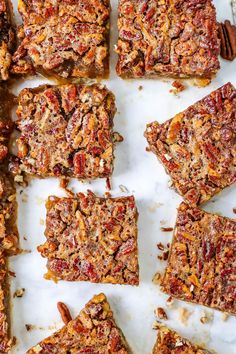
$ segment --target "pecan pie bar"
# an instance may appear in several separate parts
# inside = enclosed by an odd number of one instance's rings
[[[187,354],[185,353],[194,354],[212,354],[207,350],[202,348],[192,343],[188,340],[180,336],[179,334],[163,325],[160,325],[158,329],[158,333],[157,340],[152,353],[155,354]]]
[[[13,180],[10,174],[6,173],[1,167],[0,172],[0,248],[4,249],[9,255],[18,253],[18,233],[16,224],[17,214],[16,189],[15,189]]]
[[[9,72],[12,59],[12,53],[15,48],[15,35],[12,18],[12,6],[10,0],[0,0],[0,81],[7,80],[9,77]]]
[[[142,77],[153,78],[160,76],[181,77],[198,77],[211,78],[217,71],[220,67],[218,57],[220,50],[220,42],[217,34],[218,29],[216,19],[216,13],[212,0],[126,0],[119,0],[119,14],[118,23],[119,35],[118,44],[116,50],[118,54],[117,73],[123,78],[138,78]]]
[[[16,123],[21,135],[18,141],[18,156],[21,160],[21,164],[23,169],[26,173],[40,177],[55,176],[69,176],[81,179],[92,179],[100,177],[108,177],[112,174],[113,168],[113,148],[114,144],[113,125],[113,118],[116,111],[114,95],[102,85],[93,85],[89,86],[81,85],[69,84],[58,86],[43,86],[33,89],[24,89],[19,96],[19,103],[17,111],[18,119]]]
[[[14,95],[9,92],[4,86],[0,86],[0,163],[5,159],[8,154],[8,148],[10,136],[13,130],[13,123],[11,119],[11,115],[10,113],[12,108],[14,104]]]
[[[228,218],[208,213],[199,209],[196,207],[192,207],[185,203],[181,203],[179,207],[178,212],[175,230],[167,267],[165,273],[161,286],[163,291],[179,299],[195,303],[213,308],[236,315],[236,270],[235,266],[236,258],[236,221]]]
[[[10,330],[8,321],[9,317],[8,308],[8,293],[7,272],[7,268],[6,259],[3,254],[3,252],[0,248],[0,352],[1,354],[5,354],[9,353],[12,343],[12,341],[10,337]]]
[[[23,20],[23,29],[19,29],[19,35],[23,40],[14,55],[13,60],[13,72],[19,74],[24,74],[35,70],[43,74],[57,78],[61,80],[66,79],[75,80],[79,78],[103,78],[108,76],[109,70],[109,23],[110,7],[109,0],[56,0],[49,0],[45,1],[39,0],[20,0],[18,8]]]
[[[65,198],[49,197],[46,205],[47,211],[45,234],[47,238],[46,244],[37,247],[42,256],[48,258],[48,273],[45,275],[46,279],[76,281],[89,281],[97,283],[105,283],[138,285],[139,281],[138,255],[137,234],[137,210],[133,196],[116,198],[101,198],[97,197],[89,190],[87,196],[80,192],[76,198]]]
[[[105,354],[109,353],[116,354],[131,354],[131,352],[123,334],[116,324],[109,304],[104,294],[100,294],[94,296],[85,306],[77,317],[69,322],[68,324],[54,334],[27,351],[27,354],[38,354],[55,353],[59,354],[66,353],[79,353],[83,354],[88,353],[95,354]]]
[[[145,134],[149,144],[149,148],[158,158],[164,166],[171,178],[176,191],[181,195],[189,202],[195,204],[203,203],[222,190],[236,181],[236,89],[229,83],[228,83],[188,108],[171,119],[162,124],[155,122],[148,125]]]

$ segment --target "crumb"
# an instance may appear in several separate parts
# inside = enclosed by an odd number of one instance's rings
[[[161,242],[157,244],[157,248],[162,251],[164,251],[164,249],[165,249],[163,244]]]
[[[27,203],[28,201],[28,195],[24,193],[22,196],[22,201],[23,203]]]
[[[172,89],[168,92],[175,94],[175,95],[179,93],[180,92],[184,91],[186,88],[181,82],[176,80],[176,82],[175,80],[172,84],[172,87],[174,87],[174,89]]]
[[[72,190],[68,188],[68,186],[70,182],[70,178],[68,177],[62,177],[58,180],[60,181],[59,183],[59,187],[63,189],[69,197],[74,197],[74,194]]]
[[[143,90],[143,86],[141,84],[138,88],[139,91],[142,91]]]
[[[163,220],[160,221],[161,226],[162,225],[164,225],[168,222],[167,221],[163,219]]]
[[[119,187],[121,191],[121,192],[125,193],[129,193],[129,191],[127,187],[123,185],[119,185]]]
[[[166,261],[168,258],[169,254],[169,250],[165,251],[161,254],[163,255],[158,255],[158,259],[162,261],[162,260]]]
[[[112,188],[111,185],[111,180],[108,176],[108,178],[106,178],[106,188],[109,192]]]
[[[24,235],[23,238],[26,242],[27,238],[26,235],[25,237]]]
[[[18,298],[24,297],[23,296],[25,292],[25,288],[20,288],[16,290],[13,295],[13,298],[17,297]]]
[[[171,227],[161,227],[161,231],[165,232],[169,232],[173,231],[173,228]]]
[[[212,322],[213,316],[213,314],[205,311],[203,311],[201,318],[200,316],[200,321],[202,324],[206,324],[207,323]]]
[[[188,320],[191,314],[191,313],[188,309],[184,308],[180,308],[179,311],[179,317],[181,321],[184,325],[187,325]]]
[[[236,215],[236,208],[233,208],[233,213],[235,213]]]
[[[199,79],[194,79],[193,81],[193,85],[199,87],[205,87],[209,85],[211,83],[211,79],[206,79],[200,78],[202,79],[197,78]]]
[[[40,225],[44,225],[45,223],[44,219],[40,218]]]
[[[36,203],[39,205],[41,205],[45,203],[45,199],[38,197],[36,197]]]
[[[152,280],[153,283],[155,284],[159,284],[161,279],[161,275],[158,271],[154,276]]]
[[[154,321],[153,326],[152,324],[152,329],[156,330],[160,328],[160,326],[161,322],[158,321]]]
[[[31,330],[35,329],[35,326],[30,324],[25,324],[26,329],[27,331],[31,331]]]
[[[15,277],[16,277],[16,276],[15,272],[9,270],[8,273],[10,276]]]
[[[118,133],[119,132],[114,132],[113,135],[113,139],[112,139],[114,143],[118,142],[122,142],[124,140],[123,136]]]
[[[229,314],[227,313],[223,313],[222,317],[222,321],[224,321],[224,322],[228,320],[229,316]]]
[[[173,308],[174,302],[174,298],[170,296],[166,301],[166,305],[171,308],[172,306]]]
[[[161,320],[168,320],[168,317],[165,311],[162,307],[158,307],[155,311],[156,312],[154,312],[157,317]]]

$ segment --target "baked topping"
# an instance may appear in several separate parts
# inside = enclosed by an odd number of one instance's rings
[[[182,300],[196,303],[203,305],[236,315],[236,287],[235,280],[236,238],[236,221],[223,217],[205,212],[195,207],[192,207],[183,202],[179,207],[172,245],[167,267],[161,284],[162,290],[170,295]]]
[[[220,50],[220,45],[217,33],[216,15],[214,6],[212,0],[175,0],[171,1],[163,0],[119,0],[119,16],[118,20],[119,38],[116,50],[119,56],[117,67],[117,74],[124,78],[131,78],[165,76],[180,77],[212,77],[220,67],[218,57]]]
[[[188,108],[184,111],[178,114],[172,119],[162,124],[155,122],[148,124],[145,134],[149,144],[149,148],[159,159],[171,177],[174,186],[177,192],[185,198],[189,203],[198,204],[205,202],[217,193],[221,191],[226,187],[234,183],[236,179],[236,128],[235,124],[236,106],[236,89],[229,83],[228,83]]]
[[[80,313],[78,317],[71,321],[65,326],[54,334],[27,351],[27,354],[66,353],[79,353],[83,354],[88,353],[95,354],[105,354],[109,353],[116,354],[131,354],[131,351],[121,331],[116,325],[111,308],[104,294],[100,294],[95,296],[88,302]]]
[[[50,0],[46,2],[41,0],[31,1],[21,0],[19,3],[19,11],[23,20],[23,32],[21,28],[19,35],[23,37],[21,43],[14,55],[13,60],[14,64],[12,70],[14,73],[21,74],[37,71],[47,75],[62,79],[95,78],[108,76],[109,70],[109,17],[110,11],[109,0],[81,0],[77,1],[71,0],[64,1],[60,0],[56,1]]]
[[[56,280],[60,279],[72,281],[89,281],[97,283],[108,283],[138,285],[139,281],[138,256],[137,235],[137,212],[134,197],[110,198],[98,198],[92,192],[88,191],[88,196],[80,192],[77,198],[64,198],[50,197],[46,205],[47,209],[46,228],[45,234],[47,238],[47,242],[43,245],[38,247],[39,252],[41,252],[42,256],[48,258],[48,272],[45,278]]]
[[[9,79],[9,71],[11,63],[12,57],[12,53],[14,49],[15,45],[15,36],[12,19],[11,13],[12,9],[11,8],[12,6],[10,0],[0,0],[0,81]]]
[[[10,136],[13,130],[13,123],[11,119],[11,110],[14,104],[14,95],[11,94],[8,90],[8,89],[2,86],[1,88],[0,86],[0,163],[5,159],[8,154],[8,147]]]
[[[44,86],[34,89],[24,89],[19,96],[19,103],[17,111],[18,119],[16,123],[21,135],[18,141],[18,157],[20,158],[23,171],[29,174],[42,177],[53,176],[66,176],[75,177],[81,179],[92,179],[102,177],[108,177],[112,174],[113,168],[113,151],[114,147],[113,134],[113,118],[116,111],[114,95],[102,85],[95,84],[90,86],[82,85],[72,85],[52,86]]]
[[[16,191],[11,175],[0,169],[0,248],[4,249],[7,253],[11,255],[13,254],[17,254],[18,250],[18,233],[16,223],[17,211]]]

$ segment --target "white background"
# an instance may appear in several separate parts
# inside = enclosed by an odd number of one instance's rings
[[[103,292],[107,295],[118,324],[122,329],[135,354],[150,353],[154,344],[156,334],[152,327],[155,318],[153,310],[159,306],[165,307],[167,296],[161,293],[157,285],[152,284],[152,278],[156,271],[164,270],[164,263],[157,260],[158,251],[156,246],[158,242],[166,243],[171,240],[171,233],[162,233],[160,226],[174,226],[177,207],[181,200],[174,191],[168,188],[168,177],[154,155],[145,151],[147,143],[143,136],[146,123],[156,120],[163,122],[230,80],[236,86],[236,59],[234,63],[222,61],[222,67],[216,79],[206,88],[198,88],[190,82],[186,83],[187,89],[178,96],[169,93],[171,86],[171,80],[123,81],[116,76],[114,69],[117,57],[112,50],[117,38],[117,0],[112,3],[111,32],[111,77],[105,83],[116,95],[118,112],[115,118],[115,129],[123,135],[125,140],[116,149],[115,171],[112,180],[112,196],[126,195],[120,190],[119,185],[124,185],[135,195],[139,211],[139,255],[141,279],[139,287],[94,284],[83,282],[61,282],[57,284],[43,279],[43,275],[46,271],[46,260],[42,258],[36,250],[37,246],[45,241],[42,221],[45,217],[44,202],[49,195],[64,195],[56,179],[33,180],[20,196],[18,192],[19,212],[19,227],[22,249],[31,250],[31,253],[12,258],[10,264],[12,270],[16,272],[16,277],[12,283],[12,293],[18,288],[26,288],[24,297],[13,299],[12,317],[13,333],[17,338],[17,345],[13,351],[15,353],[22,353],[63,325],[56,307],[57,300],[65,302],[75,316],[89,299],[95,294]],[[236,354],[236,318],[231,315],[226,322],[222,322],[222,313],[212,310],[204,309],[213,314],[213,323],[203,325],[200,321],[204,308],[196,305],[190,305],[176,300],[174,309],[166,309],[169,319],[166,323],[186,337],[215,350],[220,354]],[[236,206],[236,187],[232,186],[203,206],[206,209],[230,217],[235,217],[231,209]],[[75,191],[85,191],[89,188],[99,195],[105,193],[105,181],[101,180],[86,184],[75,180],[71,183]],[[218,21],[231,18],[230,0],[216,0]],[[49,81],[42,78],[22,81],[15,89],[16,95],[23,87],[32,87]],[[179,320],[180,308],[187,308],[191,313],[186,325]],[[26,331],[25,324],[30,324],[35,326],[31,332]],[[143,90],[139,91],[139,85],[143,85]],[[17,5],[14,0],[15,10]]]

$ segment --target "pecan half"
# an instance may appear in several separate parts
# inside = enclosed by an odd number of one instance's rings
[[[231,24],[229,20],[227,20],[223,23],[219,23],[219,35],[221,42],[221,55],[224,59],[232,61],[235,59],[236,55],[236,28],[235,26]]]
[[[57,305],[58,310],[60,313],[62,320],[65,324],[66,326],[72,319],[70,312],[68,308],[64,303],[60,302],[58,302]]]

